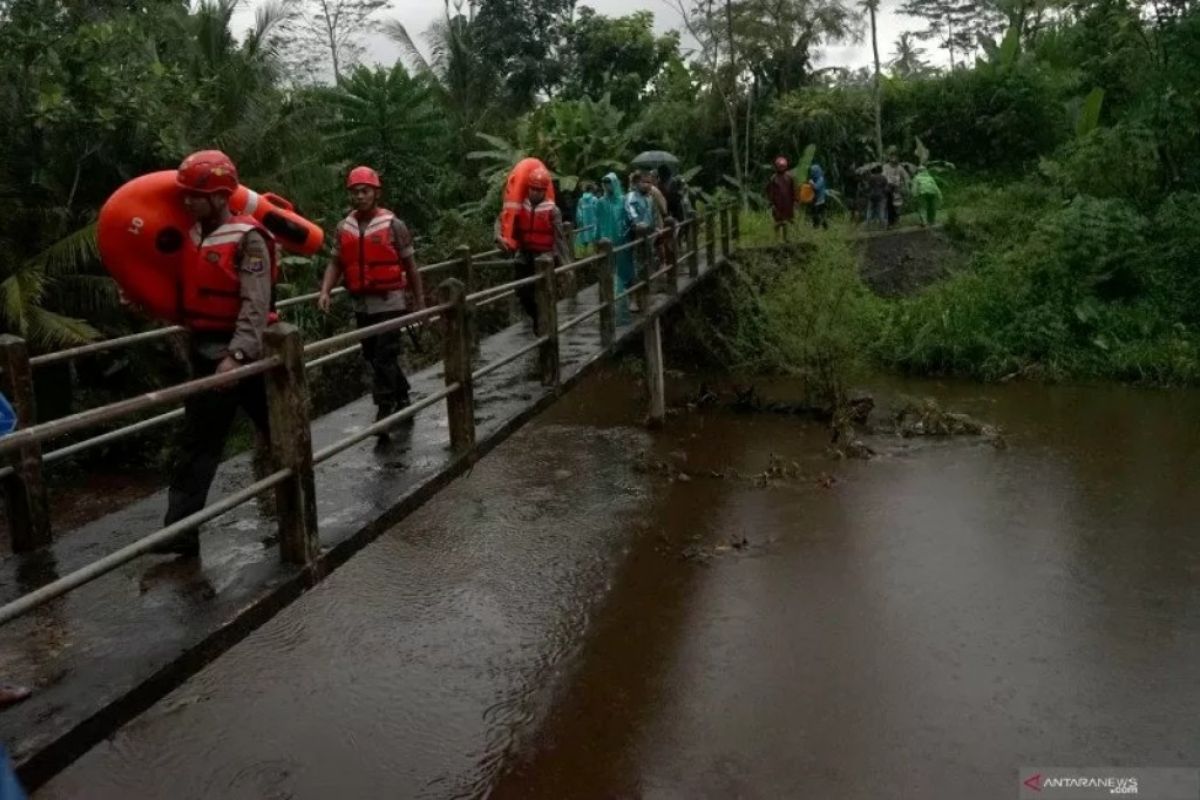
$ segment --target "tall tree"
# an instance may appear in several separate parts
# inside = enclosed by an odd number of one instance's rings
[[[655,79],[665,66],[679,59],[679,34],[673,31],[662,36],[656,36],[653,29],[653,14],[647,10],[620,17],[606,17],[585,6],[568,27],[563,55],[564,75],[559,95],[571,98],[587,97],[598,98],[608,93],[614,106],[626,112],[635,111]]]
[[[930,66],[923,58],[925,50],[916,43],[914,34],[910,32],[902,32],[897,40],[892,60],[887,63],[894,76],[900,78],[912,78],[924,76],[930,72]]]
[[[749,158],[749,140],[743,137],[739,128],[739,107],[740,103],[738,41],[735,34],[733,0],[694,0],[690,6],[686,0],[671,0],[672,6],[679,14],[687,31],[700,45],[698,56],[706,79],[713,92],[718,96],[728,121],[731,160],[734,172],[733,178],[743,202],[747,195],[747,184],[745,178],[745,164]],[[743,154],[743,141],[747,149]]]
[[[390,0],[291,0],[288,17],[282,25],[278,38],[279,50],[286,55],[293,69],[305,78],[312,79],[332,75],[335,82],[340,82],[344,71],[358,62],[363,52],[362,37],[378,28],[377,14],[388,7]]]
[[[906,0],[899,9],[902,14],[923,19],[926,24],[925,29],[917,34],[919,38],[935,40],[939,47],[948,51],[952,70],[961,63],[965,66],[965,58],[979,47],[981,37],[993,36],[1005,27],[1004,16],[992,0]]]
[[[879,0],[863,0],[862,5],[869,13],[873,58],[873,96],[876,155],[879,160],[883,159],[884,152],[883,147],[882,130],[881,67],[878,43],[877,22],[877,16],[879,5]]]
[[[561,80],[563,72],[561,52],[574,10],[575,0],[479,0],[473,24],[477,26],[483,59],[500,75],[505,91],[503,100],[512,111],[519,112],[531,108],[540,95],[548,94]]]
[[[426,57],[403,24],[394,18],[384,24],[384,33],[400,46],[405,58],[415,71],[431,80],[440,99],[450,115],[451,128],[458,137],[460,154],[476,145],[475,132],[485,129],[502,104],[497,92],[501,86],[501,76],[484,55],[485,43],[481,26],[475,23],[475,3],[464,4],[464,0],[455,0],[452,12],[449,0],[444,2],[444,15],[427,30],[424,37],[430,48],[431,56]]]
[[[816,48],[826,43],[849,39],[857,34],[859,20],[852,6],[841,0],[740,0],[732,4],[742,44],[741,50],[748,69],[753,72],[759,83],[772,89],[776,95],[782,95],[809,83],[812,71],[812,56]]]

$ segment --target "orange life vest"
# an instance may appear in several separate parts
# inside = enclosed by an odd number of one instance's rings
[[[198,226],[192,229],[192,237],[198,249],[192,263],[182,270],[180,285],[180,317],[186,328],[199,331],[234,331],[241,308],[240,278],[238,273],[242,242],[247,233],[255,230],[265,239],[270,255],[270,272],[272,285],[278,280],[278,264],[274,239],[261,223],[249,216],[233,216],[205,237],[201,237]]]
[[[392,234],[393,213],[384,209],[377,209],[374,215],[364,228],[360,228],[359,219],[352,213],[340,223],[338,228],[339,260],[347,290],[353,294],[379,294],[403,289],[406,284],[406,274]]]
[[[528,200],[524,202],[516,218],[514,229],[514,237],[520,249],[526,252],[541,254],[553,252],[555,248],[555,237],[554,214],[556,207],[554,202],[547,199],[534,208]]]

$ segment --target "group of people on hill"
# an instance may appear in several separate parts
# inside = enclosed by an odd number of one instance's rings
[[[898,224],[906,200],[913,200],[922,225],[929,226],[936,223],[937,210],[942,201],[941,189],[931,172],[924,165],[914,166],[900,161],[897,148],[890,147],[884,160],[855,170],[856,185],[855,200],[851,208],[852,218],[866,228],[887,229]],[[798,183],[790,171],[787,158],[779,155],[774,162],[775,171],[767,185],[765,193],[771,208],[777,240],[787,242],[789,227],[794,219],[796,205],[804,205],[813,228],[828,228],[828,204],[829,192],[823,169],[818,163],[811,164],[805,182]]]
[[[896,147],[890,147],[883,162],[870,165],[859,171],[860,185],[856,214],[864,226],[882,229],[894,227],[898,223],[906,200],[913,200],[917,206],[917,212],[922,225],[929,226],[936,223],[936,213],[942,199],[941,189],[933,175],[924,164],[915,166],[901,162]]]

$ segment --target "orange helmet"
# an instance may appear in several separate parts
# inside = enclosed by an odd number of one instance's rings
[[[381,188],[381,182],[379,177],[375,170],[367,166],[357,166],[350,171],[347,177],[346,184],[346,188],[348,189],[356,185],[367,185],[378,189]]]
[[[546,168],[535,168],[530,174],[527,181],[527,187],[530,189],[535,189],[548,190],[551,184],[551,174]]]
[[[784,170],[788,169],[788,161],[786,157],[782,156],[779,156],[775,159],[774,164],[777,170]]]
[[[220,150],[206,150],[193,153],[184,159],[177,171],[176,182],[179,187],[188,191],[207,194],[220,193],[232,194],[238,187],[239,181],[236,167],[230,158]]]

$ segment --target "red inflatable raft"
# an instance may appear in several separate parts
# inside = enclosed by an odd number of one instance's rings
[[[518,163],[509,174],[506,184],[503,205],[500,218],[501,239],[511,251],[518,247],[514,237],[514,227],[517,213],[526,198],[528,190],[528,177],[537,168],[545,169],[543,162],[535,158],[526,158]],[[551,201],[555,201],[555,191],[552,183],[545,196]]]
[[[182,203],[174,169],[144,175],[123,185],[104,203],[98,218],[98,244],[103,264],[130,299],[154,316],[170,322],[177,321],[178,276],[197,248],[188,234],[193,224]],[[320,249],[324,234],[320,227],[295,213],[291,204],[275,195],[258,193],[240,185],[230,199],[230,207],[234,214],[251,214],[274,234],[279,245],[289,252],[311,256]]]

